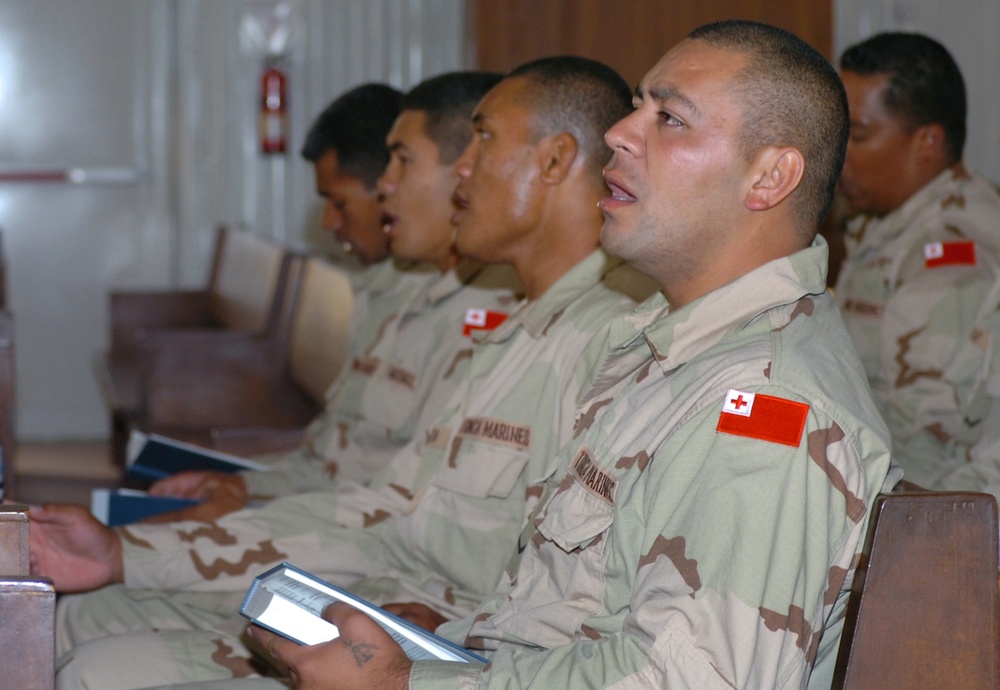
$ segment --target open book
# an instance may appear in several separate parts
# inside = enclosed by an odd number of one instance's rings
[[[154,434],[149,435],[133,430],[130,436],[126,453],[126,475],[133,478],[148,481],[155,481],[180,472],[190,470],[203,470],[233,473],[244,470],[268,470],[267,466],[236,456],[215,451]]]
[[[322,611],[329,605],[336,602],[344,602],[366,613],[389,633],[411,660],[438,660],[486,663],[487,660],[447,640],[414,625],[337,587],[287,563],[283,563],[256,577],[249,590],[240,609],[240,614],[261,626],[302,644],[312,645],[329,641],[340,636],[336,626],[321,618]]]
[[[98,488],[91,491],[91,511],[98,520],[111,527],[138,522],[149,517],[195,505],[197,501],[191,499],[149,495],[145,492],[128,489],[111,490]]]

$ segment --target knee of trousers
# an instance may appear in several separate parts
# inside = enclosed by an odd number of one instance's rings
[[[119,635],[95,639],[77,646],[57,659],[56,690],[129,690],[167,685],[181,685],[189,683],[253,677],[259,675],[250,653],[238,640],[204,631],[168,631],[160,633],[146,633]]]

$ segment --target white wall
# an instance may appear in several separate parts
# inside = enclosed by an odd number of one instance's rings
[[[1000,185],[1000,90],[997,76],[1000,72],[1000,0],[834,0],[835,51],[838,56],[847,47],[880,31],[914,31],[926,34],[941,42],[955,57],[966,81],[969,103],[968,138],[964,155],[970,166]]]
[[[0,3],[0,223],[9,264],[10,306],[16,317],[17,431],[21,440],[105,437],[109,426],[91,365],[95,353],[107,345],[106,295],[113,288],[193,286],[204,283],[215,225],[221,222],[240,223],[293,244],[318,242],[318,211],[310,168],[296,153],[310,121],[337,93],[366,80],[386,81],[404,89],[426,76],[465,65],[464,3],[460,0],[297,0],[300,31],[288,59],[291,137],[287,155],[267,158],[256,152],[257,82],[262,56],[240,38],[245,15],[275,3],[270,0],[32,0]],[[26,172],[56,172],[71,168],[85,171],[83,183],[15,180]]]

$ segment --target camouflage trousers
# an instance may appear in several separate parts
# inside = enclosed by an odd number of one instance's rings
[[[260,679],[264,676],[280,675],[280,669],[271,668],[252,650],[252,642],[244,633],[247,621],[237,614],[243,593],[205,592],[162,592],[151,590],[130,590],[118,584],[88,594],[62,597],[57,608],[57,689],[121,690],[232,679]],[[285,687],[269,680],[259,687]]]
[[[248,621],[237,613],[245,592],[204,592],[143,590],[114,585],[87,594],[61,596],[57,610],[57,690],[128,690],[177,685],[186,690],[203,687],[230,690],[284,688],[281,669],[270,667],[263,655],[256,654],[253,641],[244,633]],[[467,614],[468,607],[450,605],[444,592],[436,592],[432,583],[385,575],[357,581],[348,589],[377,605],[392,601],[418,601],[454,617]]]

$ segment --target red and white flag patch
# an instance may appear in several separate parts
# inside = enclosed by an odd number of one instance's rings
[[[939,242],[929,243],[924,246],[925,268],[931,268],[952,265],[976,265],[975,245],[974,241],[958,241],[954,242]]]
[[[718,432],[758,439],[797,447],[800,443],[809,409],[808,404],[771,396],[730,389],[725,398],[717,427]]]
[[[486,331],[491,331],[498,327],[508,318],[508,314],[484,309],[470,308],[466,312],[463,329],[463,335],[470,336],[473,331],[481,330]]]

